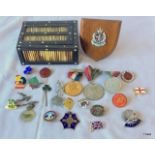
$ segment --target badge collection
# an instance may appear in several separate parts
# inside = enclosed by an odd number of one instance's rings
[[[78,105],[82,108],[89,110],[91,115],[93,115],[96,120],[89,123],[90,131],[100,130],[106,127],[104,121],[97,120],[98,117],[102,117],[107,114],[106,109],[103,105],[98,104],[92,105],[91,102],[104,98],[106,92],[113,95],[111,99],[112,103],[116,108],[120,108],[124,107],[128,104],[129,100],[127,95],[121,92],[125,83],[128,84],[135,80],[136,77],[134,72],[128,71],[103,71],[88,65],[81,69],[75,69],[69,70],[66,74],[70,82],[63,84],[63,82],[58,80],[56,84],[56,89],[53,90],[51,85],[38,80],[38,78],[33,71],[35,69],[30,66],[26,67],[23,72],[24,75],[16,75],[15,82],[15,89],[22,90],[28,85],[33,89],[42,89],[42,91],[44,98],[43,102],[44,106],[49,107],[49,104],[58,106],[64,108],[68,111],[63,116],[59,116],[58,112],[51,109],[43,114],[43,120],[49,122],[58,121],[58,116],[61,117],[60,122],[64,129],[75,129],[80,122],[78,115],[72,111],[73,107]],[[43,65],[48,64],[78,64],[78,54],[79,50],[78,39],[78,26],[77,21],[57,21],[39,22],[24,22],[21,31],[17,45],[17,51],[22,65],[41,64]],[[81,19],[80,36],[81,45],[84,51],[88,56],[97,61],[107,57],[113,51],[116,46],[119,35],[121,25],[121,21],[115,20],[116,21],[108,20],[86,19]],[[15,110],[20,107],[25,107],[25,110],[20,114],[20,119],[25,122],[33,121],[37,114],[35,108],[39,102],[32,100],[32,96],[27,95],[22,92],[19,92],[20,99],[9,99],[5,107],[7,110]],[[124,127],[131,128],[135,127],[142,122],[138,112],[131,109],[128,109],[122,112],[122,119],[124,122]],[[40,77],[46,79],[54,74],[52,70],[48,67],[44,67],[39,72]],[[143,95],[147,93],[147,89],[142,87],[136,87],[132,90],[134,95]],[[105,74],[109,76],[102,86],[95,81],[99,76],[104,76]],[[84,97],[78,100],[78,104],[74,102],[74,97],[79,95],[83,94]],[[84,86],[81,81],[85,77],[89,83]],[[54,93],[57,94],[49,101],[49,94]],[[65,93],[68,97],[63,97]],[[28,78],[30,74],[33,76]]]
[[[106,112],[106,108],[102,105],[96,104],[91,106],[91,101],[96,101],[104,97],[105,92],[112,94],[114,95],[111,99],[114,106],[118,108],[125,107],[128,103],[128,97],[124,94],[120,92],[124,83],[129,83],[135,80],[135,75],[133,72],[127,71],[122,72],[118,71],[102,71],[89,65],[82,70],[76,69],[70,70],[66,75],[71,81],[64,84],[58,80],[56,84],[55,96],[51,100],[50,104],[53,105],[60,106],[68,110],[60,120],[64,129],[70,128],[74,130],[80,122],[77,114],[72,112],[72,108],[77,105],[74,101],[74,97],[80,95],[82,92],[84,98],[78,100],[78,106],[85,109],[90,110],[90,114],[97,118],[104,116]],[[15,88],[19,90],[23,90],[28,84],[32,89],[32,90],[37,89],[42,89],[44,97],[43,105],[48,107],[49,103],[48,102],[49,100],[48,95],[52,91],[52,86],[49,84],[45,84],[42,82],[40,82],[36,76],[33,76],[33,69],[31,66],[27,66],[23,72],[24,76],[22,75],[17,75],[15,79]],[[32,121],[36,116],[35,108],[39,101],[32,100],[32,96],[27,95],[22,92],[19,93],[19,99],[9,99],[7,104],[6,104],[5,108],[9,110],[15,110],[21,107],[25,107],[25,109],[19,116],[22,121],[27,122]],[[127,127],[132,128],[136,126],[141,123],[141,119],[138,112],[128,109],[122,112],[122,119],[125,121],[124,126]],[[96,120],[89,123],[89,128],[91,132],[105,128],[105,121]],[[57,111],[49,110],[43,116],[43,120],[49,122],[57,121],[58,113]],[[41,78],[47,78],[52,76],[52,69],[45,67],[40,70],[39,74]],[[137,87],[133,89],[133,94],[138,95],[143,95],[147,93],[147,89]],[[104,76],[105,74],[109,77],[104,83],[103,85],[97,84],[94,80],[99,76]],[[90,82],[84,87],[81,82],[84,77]],[[25,78],[32,74],[31,78]],[[64,98],[64,92],[68,97]]]

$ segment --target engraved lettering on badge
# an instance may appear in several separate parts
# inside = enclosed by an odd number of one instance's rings
[[[98,28],[96,32],[93,33],[91,42],[92,44],[93,45],[99,47],[104,46],[106,43],[106,36],[105,32],[102,32],[104,31],[100,28]]]

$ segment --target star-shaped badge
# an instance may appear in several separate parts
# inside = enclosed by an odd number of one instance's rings
[[[65,113],[64,117],[60,120],[62,122],[64,129],[71,128],[71,129],[75,129],[77,124],[79,123],[79,121],[76,115],[77,114],[75,114],[71,112],[67,112],[69,113]]]

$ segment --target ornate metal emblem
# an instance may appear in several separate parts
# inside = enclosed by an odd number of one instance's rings
[[[100,28],[98,29],[97,30],[94,34],[93,32],[92,40],[91,41],[92,45],[94,45],[98,47],[103,46],[106,44],[106,36],[105,32],[102,32],[104,31]]]

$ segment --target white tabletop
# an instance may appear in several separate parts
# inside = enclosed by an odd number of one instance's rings
[[[80,22],[81,17],[1,17],[0,24],[0,56],[1,54],[0,68],[0,138],[155,138],[155,111],[154,113],[155,105],[154,98],[155,88],[155,69],[154,71],[155,63],[154,59],[155,57],[155,17],[88,17],[91,18],[114,19],[122,20],[122,25],[119,40],[115,51],[107,58],[97,62],[91,59],[80,50],[80,61],[79,65],[53,65],[47,66],[53,70],[52,76],[47,80],[41,79],[38,73],[43,66],[32,66],[36,71],[36,76],[41,80],[46,82],[52,86],[53,90],[48,94],[49,106],[45,107],[42,101],[43,94],[42,89],[37,89],[33,90],[27,86],[22,92],[32,95],[34,100],[40,101],[39,102],[35,109],[37,115],[33,121],[26,123],[20,120],[19,116],[26,108],[21,108],[11,111],[6,110],[4,107],[10,98],[18,98],[17,92],[20,92],[14,88],[15,76],[19,74],[22,74],[25,67],[20,64],[16,49],[16,45],[21,27],[22,21],[29,20],[37,20],[35,21],[44,20],[79,20]],[[72,110],[72,112],[76,113],[80,121],[75,130],[68,129],[64,130],[60,120],[68,110],[64,108],[51,105],[51,98],[55,95],[56,83],[57,80],[61,80],[65,83],[69,81],[66,75],[69,69],[76,68],[82,69],[88,65],[91,65],[102,70],[121,70],[119,71],[129,70],[136,73],[136,79],[125,87],[121,92],[127,95],[129,99],[128,105],[120,109],[114,106],[111,99],[113,95],[106,93],[104,97],[100,100],[90,102],[91,105],[100,104],[106,107],[106,114],[102,117],[97,118],[90,114],[90,109],[82,109],[79,106],[77,101],[84,97],[81,95],[73,98],[75,104]],[[138,126],[134,128],[124,128],[124,122],[121,117],[122,112],[127,109],[132,109],[138,111],[141,115],[142,123]],[[53,110],[58,112],[59,114],[57,121],[49,123],[44,121],[42,115],[49,110]],[[106,124],[103,130],[94,131],[92,134],[89,129],[89,121],[101,120]],[[141,96],[135,96],[132,89],[136,87],[144,87],[148,89],[148,94]],[[104,84],[105,77],[103,75],[96,79],[96,82],[102,85]],[[83,85],[87,85],[88,81],[85,78],[81,81]]]

